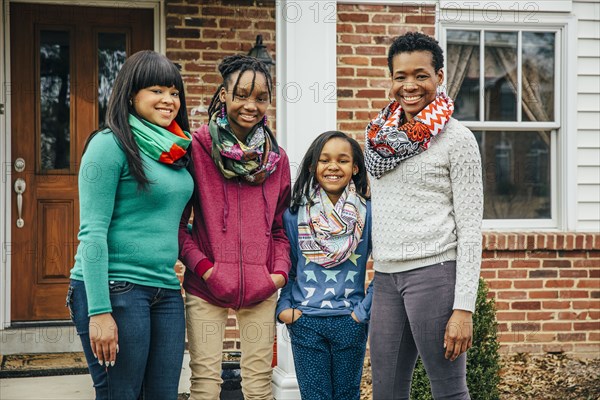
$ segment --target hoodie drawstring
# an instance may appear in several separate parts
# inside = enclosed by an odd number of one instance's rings
[[[265,220],[267,229],[266,230],[265,234],[266,236],[270,236],[271,232],[270,227],[270,217],[269,219],[270,211],[269,203],[268,201],[265,188],[267,182],[263,182],[261,186],[262,186],[262,190],[263,198],[265,206]]]
[[[229,202],[228,193],[227,189],[226,182],[223,182],[222,187],[225,201],[223,215],[223,224],[222,231],[225,232],[227,231],[227,222],[229,211]]]

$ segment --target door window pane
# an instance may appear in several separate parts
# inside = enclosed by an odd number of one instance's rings
[[[55,31],[41,30],[40,35],[40,122],[41,170],[68,169],[70,164],[70,36],[68,31]]]
[[[99,127],[105,127],[105,119],[108,102],[116,76],[124,63],[126,58],[126,33],[99,33],[98,38],[98,114],[99,121],[98,122]]]
[[[475,135],[479,144],[482,158],[484,194],[484,219],[535,219],[551,217],[551,183],[550,163],[551,143],[550,139],[551,131],[526,132],[512,131],[475,131]]]
[[[554,121],[554,111],[555,47],[555,33],[551,32],[523,32],[522,37],[522,47],[523,51],[522,66],[522,121]]]
[[[517,61],[517,41],[518,37],[516,32],[485,32],[485,121],[517,121],[517,89],[518,76]]]
[[[447,35],[447,63],[448,67],[447,74],[447,93],[455,102],[454,118],[463,121],[474,121],[479,120],[479,101],[480,73],[479,68],[480,50],[480,33],[476,31],[468,31],[448,30]]]

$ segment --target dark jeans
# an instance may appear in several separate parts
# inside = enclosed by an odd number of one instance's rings
[[[356,322],[350,315],[326,317],[312,317],[304,314],[294,323],[287,326],[290,334],[296,372],[302,400],[360,400],[360,386],[368,332],[368,325]]]
[[[183,360],[185,333],[185,326],[183,302],[180,291],[138,285],[127,282],[110,282],[110,298],[113,311],[112,315],[118,327],[118,340],[119,350],[114,367],[104,367],[99,365],[90,348],[88,308],[84,281],[71,280],[67,301],[73,321],[81,340],[96,392],[96,400],[162,400],[177,399],[179,379]]]
[[[373,384],[373,400],[394,400],[409,399],[412,376],[418,355],[420,355],[430,381],[434,399],[457,400],[466,400],[470,399],[466,383],[466,354],[462,354],[454,361],[446,360],[443,345],[446,325],[453,311],[456,274],[456,266],[454,260],[426,267],[399,273],[375,273],[371,314],[371,333],[370,344]]]

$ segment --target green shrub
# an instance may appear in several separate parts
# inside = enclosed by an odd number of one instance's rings
[[[480,279],[475,312],[473,316],[474,329],[473,334],[473,347],[468,351],[467,362],[467,382],[472,399],[491,400],[498,400],[500,395],[498,391],[500,363],[498,350],[499,346],[497,338],[497,324],[495,314],[495,304],[493,299],[487,299],[488,288],[484,280]],[[430,384],[423,365],[419,358],[414,372],[411,390],[411,400],[432,400]]]

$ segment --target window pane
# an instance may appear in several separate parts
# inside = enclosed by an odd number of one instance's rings
[[[522,84],[522,98],[523,102],[522,111],[522,121],[554,121],[554,90],[555,68],[555,33],[551,32],[523,32],[522,37],[522,47],[523,51],[522,62],[523,64],[522,69],[523,73]]]
[[[70,45],[69,32],[63,31],[42,31],[40,33],[40,112],[41,130],[40,134],[41,158],[41,170],[67,169],[70,165]]]
[[[479,64],[480,48],[480,33],[475,31],[447,30],[447,93],[455,102],[455,106],[454,117],[462,121],[468,121],[479,120],[479,88],[480,68]]]
[[[105,119],[108,102],[116,76],[124,63],[126,58],[126,33],[99,33],[98,38],[98,105],[99,127],[105,127]]]
[[[517,84],[517,41],[518,37],[516,32],[485,32],[485,107],[485,121],[517,121],[517,115],[516,108],[517,102],[516,90]]]
[[[551,152],[550,137],[551,131],[528,132],[510,131],[479,131],[474,133],[478,141],[482,157],[484,194],[484,219],[546,219],[551,217],[551,209],[550,156]]]

